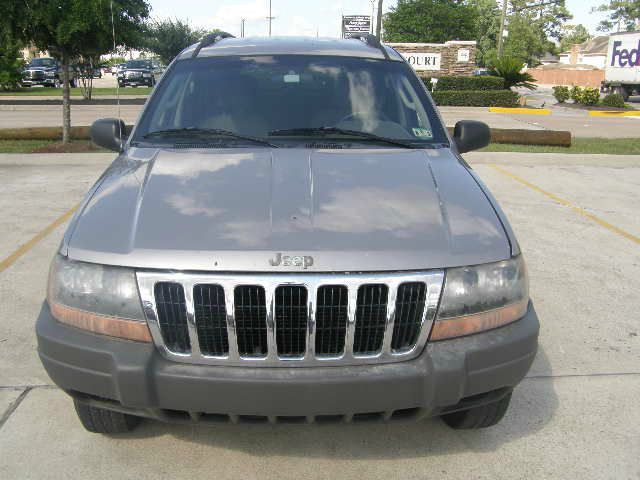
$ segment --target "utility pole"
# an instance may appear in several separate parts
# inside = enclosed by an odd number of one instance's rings
[[[498,42],[497,53],[498,58],[502,57],[503,43],[503,39],[506,16],[508,3],[507,0],[503,0],[502,10],[501,17]]]
[[[269,15],[267,18],[267,19],[269,23],[269,36],[273,35],[272,34],[272,20],[276,18],[272,16],[272,0],[269,0]]]
[[[247,19],[243,18],[241,20],[241,38],[244,38],[245,36],[245,24],[246,20]]]
[[[378,7],[376,23],[376,35],[380,40],[381,38],[382,22],[383,0],[378,0]]]

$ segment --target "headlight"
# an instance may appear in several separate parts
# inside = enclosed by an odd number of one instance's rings
[[[48,302],[53,316],[60,322],[97,333],[133,340],[151,342],[151,336],[142,310],[134,271],[126,268],[106,266],[75,261],[56,255],[50,268],[48,291]]]
[[[46,72],[46,76],[49,77],[53,77],[55,76],[55,72],[51,71],[47,71],[49,72]]]
[[[522,255],[509,260],[471,267],[451,268],[446,273],[445,284],[438,313],[431,335],[433,341],[467,335],[499,327],[520,319],[526,314],[529,299],[526,267]]]
[[[151,74],[149,73],[143,73],[143,77],[144,77],[148,78],[151,77]]]

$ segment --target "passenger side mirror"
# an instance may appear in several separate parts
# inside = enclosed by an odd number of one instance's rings
[[[121,152],[123,148],[126,139],[125,124],[121,119],[109,118],[96,120],[91,127],[91,140],[97,145],[116,152]]]
[[[491,136],[490,129],[487,124],[479,121],[469,120],[463,120],[456,123],[454,130],[453,139],[459,153],[464,153],[485,147],[490,144]]]

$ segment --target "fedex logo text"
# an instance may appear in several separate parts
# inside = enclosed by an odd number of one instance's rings
[[[613,42],[613,46],[610,66],[617,66],[621,67],[630,66],[628,67],[640,66],[640,40],[638,43],[638,47],[630,50],[625,48],[619,49],[623,42],[618,40]]]

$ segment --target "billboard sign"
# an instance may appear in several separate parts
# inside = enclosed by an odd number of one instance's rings
[[[342,34],[343,38],[348,38],[355,35],[359,35],[369,33],[371,33],[371,17],[364,15],[348,15],[342,17]]]

